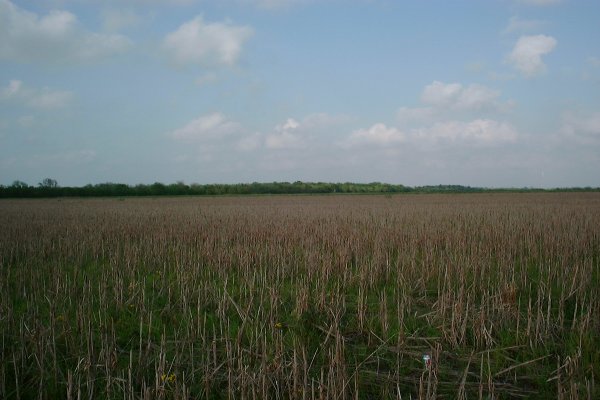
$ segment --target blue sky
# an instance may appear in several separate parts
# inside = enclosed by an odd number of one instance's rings
[[[19,180],[35,185],[47,176],[66,186],[105,182],[142,183],[182,181],[192,183],[274,181],[379,181],[409,185],[452,184],[495,187],[524,187],[600,186],[600,2],[580,0],[410,1],[377,0],[0,0],[0,185]]]

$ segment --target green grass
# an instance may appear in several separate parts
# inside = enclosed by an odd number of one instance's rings
[[[596,397],[600,366],[600,291],[599,287],[600,195],[579,195],[512,195],[474,197],[467,208],[459,197],[336,197],[201,199],[133,199],[126,202],[62,201],[3,203],[0,222],[0,398],[12,399],[77,397],[112,398],[398,398],[454,398],[458,396],[512,398]],[[431,354],[433,361],[430,371],[423,365],[422,354]],[[507,224],[508,211],[519,215]],[[558,206],[565,215],[555,215]]]

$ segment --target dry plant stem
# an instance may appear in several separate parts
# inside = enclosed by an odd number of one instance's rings
[[[20,200],[0,201],[0,399],[96,398],[101,399],[260,398],[347,399],[389,398],[597,398],[600,361],[597,348],[600,338],[600,197],[597,193],[497,194],[364,196],[289,196]],[[423,366],[423,354],[431,355],[431,365]]]

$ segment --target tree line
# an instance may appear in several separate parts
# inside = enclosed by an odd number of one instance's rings
[[[0,185],[0,198],[73,197],[148,196],[211,195],[250,195],[273,194],[332,194],[336,193],[361,194],[426,193],[465,193],[488,192],[579,191],[600,191],[600,188],[584,187],[547,189],[531,188],[486,188],[457,185],[410,186],[377,182],[365,183],[350,183],[305,182],[297,181],[292,183],[284,182],[221,184],[186,184],[180,181],[172,184],[166,184],[160,183],[131,185],[111,182],[78,186],[60,186],[56,180],[47,177],[35,187],[22,181],[14,181],[10,186]]]

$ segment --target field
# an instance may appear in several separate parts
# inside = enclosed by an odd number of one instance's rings
[[[288,196],[0,200],[0,399],[56,398],[137,399],[226,398],[230,399],[527,398],[600,398],[600,193],[545,193],[537,194],[396,195],[392,196]]]

